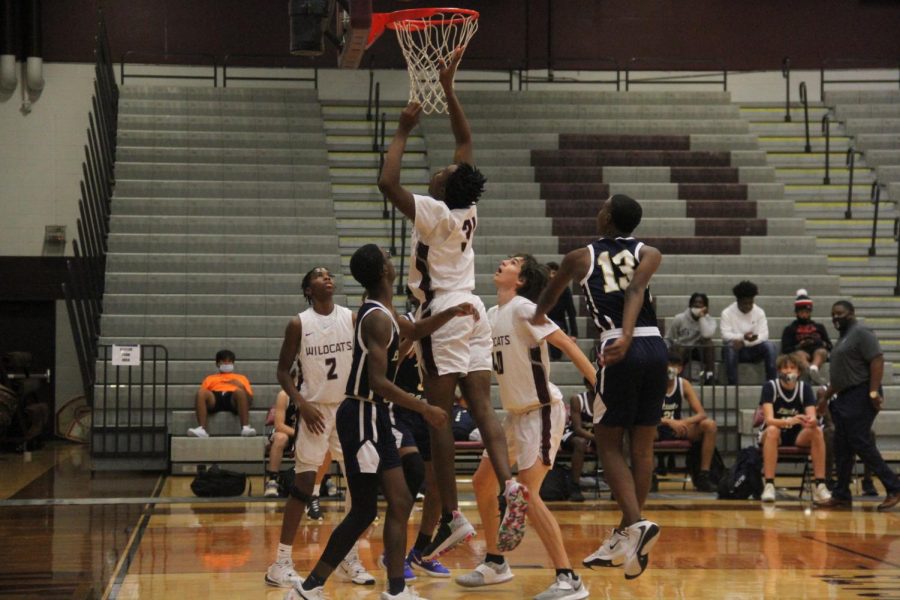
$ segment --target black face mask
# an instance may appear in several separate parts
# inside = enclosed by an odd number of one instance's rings
[[[812,320],[808,318],[802,318],[798,316],[797,318],[797,322],[800,324],[806,325],[807,324]]]
[[[833,317],[832,321],[836,329],[841,332],[845,331],[848,326],[850,322],[850,317],[845,317],[841,318]]]

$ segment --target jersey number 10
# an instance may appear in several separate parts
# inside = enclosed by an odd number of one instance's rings
[[[624,291],[629,286],[634,274],[634,268],[636,263],[634,255],[627,249],[619,252],[611,258],[608,251],[604,251],[597,256],[597,265],[602,271],[604,282],[604,293],[610,293],[617,291]],[[617,278],[614,267],[622,274]]]

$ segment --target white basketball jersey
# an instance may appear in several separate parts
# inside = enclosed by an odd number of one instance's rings
[[[536,304],[521,296],[516,296],[505,304],[492,307],[487,314],[492,329],[494,370],[500,389],[501,404],[506,411],[515,414],[527,412],[543,405],[562,401],[562,394],[549,380],[549,360],[547,346],[544,338],[560,328],[553,322],[534,327],[529,321],[534,314]]]
[[[302,335],[297,360],[301,369],[302,382],[299,392],[307,401],[325,404],[336,404],[345,400],[346,386],[352,365],[354,329],[352,319],[352,311],[344,307],[335,305],[334,309],[330,315],[320,315],[311,307],[299,314],[302,326]]]
[[[429,301],[435,292],[446,291],[471,291],[475,289],[474,254],[472,244],[477,223],[477,209],[475,204],[465,209],[450,210],[445,203],[428,196],[414,195],[416,216],[412,234],[412,246],[408,284],[422,303]]]

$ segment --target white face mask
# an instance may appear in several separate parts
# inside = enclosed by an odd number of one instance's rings
[[[677,378],[678,374],[678,369],[673,367],[669,367],[667,370],[667,376],[669,380],[673,380]]]
[[[691,313],[695,318],[699,318],[701,316],[703,308],[693,307],[691,307]]]
[[[222,363],[224,364],[220,364],[218,368],[221,373],[232,373],[234,370],[234,364],[232,363]]]
[[[788,383],[792,383],[798,381],[798,375],[795,373],[780,373],[779,376],[782,382]]]

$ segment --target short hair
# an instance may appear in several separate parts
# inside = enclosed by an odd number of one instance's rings
[[[667,357],[667,362],[671,364],[675,364],[682,365],[684,364],[684,358],[679,352],[669,351]]]
[[[797,367],[799,371],[803,374],[808,370],[808,360],[805,352],[801,351],[797,351],[792,353],[779,355],[776,360],[776,369],[780,370],[783,367],[788,364],[792,364]]]
[[[709,300],[707,294],[700,292],[695,292],[690,296],[689,303],[689,307],[693,305],[694,301],[697,299],[701,299],[706,307],[709,307]]]
[[[466,208],[478,202],[483,191],[487,180],[479,170],[470,164],[461,161],[455,170],[448,176],[445,184],[444,201],[450,209]]]
[[[735,285],[732,290],[733,295],[738,299],[745,298],[751,298],[757,296],[759,293],[758,287],[752,282],[748,280],[744,280]]]
[[[534,302],[536,302],[541,292],[549,281],[549,271],[545,265],[539,263],[532,255],[524,253],[519,253],[511,256],[521,258],[520,271],[519,278],[526,282],[516,290],[518,295],[522,296]]]
[[[304,297],[308,303],[311,303],[312,299],[310,295],[306,291],[311,285],[311,280],[316,271],[324,270],[330,273],[330,270],[326,267],[315,267],[308,271],[304,277],[301,283],[301,290]]]
[[[351,273],[355,280],[359,283],[371,294],[376,288],[378,283],[381,281],[385,263],[385,258],[380,248],[375,244],[370,243],[363,246],[356,250],[352,256],[350,262]]]
[[[629,234],[634,231],[640,223],[642,218],[642,208],[638,202],[629,196],[622,194],[616,194],[610,197],[610,212],[613,224],[622,233]]]
[[[215,362],[218,363],[228,360],[232,362],[236,360],[235,354],[230,350],[226,349],[222,349],[216,353]]]
[[[837,306],[841,306],[850,312],[855,314],[855,307],[850,301],[846,300],[837,300],[833,305],[833,307]]]
[[[553,270],[558,271],[560,267],[558,263],[554,261],[550,261],[546,263],[546,267],[550,270]]]

